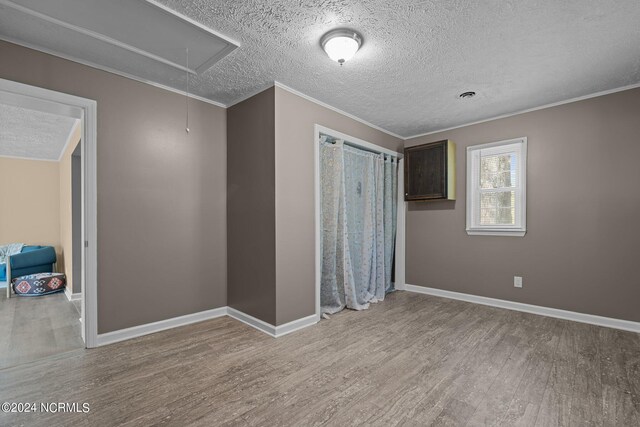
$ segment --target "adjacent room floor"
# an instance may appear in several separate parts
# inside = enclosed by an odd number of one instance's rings
[[[21,364],[27,364],[45,357],[84,348],[84,343],[81,337],[81,330],[80,315],[74,303],[70,302],[62,292],[49,295],[34,297],[23,297],[13,296],[10,300],[6,298],[5,288],[1,290],[0,297],[0,369]]]
[[[315,326],[275,339],[234,320],[224,317],[96,349],[76,351],[31,364],[0,370],[0,394],[4,401],[89,402],[90,414],[0,414],[0,424],[55,425],[279,425],[473,425],[640,425],[640,335],[632,333],[423,295],[398,292],[364,312],[345,311]]]

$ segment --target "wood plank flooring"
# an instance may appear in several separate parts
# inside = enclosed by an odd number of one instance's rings
[[[29,363],[53,355],[84,348],[84,343],[81,338],[81,329],[80,317],[73,303],[69,302],[63,292],[59,293],[35,297],[14,297],[7,299],[4,289],[0,296],[0,369],[24,363]]]
[[[228,425],[267,426],[349,425],[410,426],[441,425],[640,426],[640,335],[631,333],[424,295],[396,292],[364,312],[344,311],[321,323],[275,340],[235,320],[224,317],[92,350],[79,350],[33,364],[0,370],[0,402],[89,402],[91,412],[68,414],[0,414],[0,425],[73,426]]]

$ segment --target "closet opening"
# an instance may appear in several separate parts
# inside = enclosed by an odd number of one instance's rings
[[[406,205],[404,201],[402,154],[316,124],[314,131],[315,170],[316,318],[336,313],[346,308],[357,310],[367,309],[371,304],[383,301],[387,293],[405,289],[404,266],[405,219]]]

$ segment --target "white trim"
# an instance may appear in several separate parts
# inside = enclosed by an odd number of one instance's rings
[[[0,35],[0,40],[21,46],[83,65],[113,74],[155,87],[164,90],[184,96],[187,96],[187,92],[174,88],[155,82],[124,72],[68,55],[39,46],[28,43],[2,35]],[[225,104],[190,93],[188,93],[189,99],[194,99],[223,108],[228,108]]]
[[[486,230],[477,230],[467,229],[466,232],[469,235],[497,236],[518,237],[522,237],[526,235],[526,231],[515,231],[493,230],[488,229]]]
[[[97,345],[102,346],[139,337],[150,334],[203,321],[225,316],[227,313],[227,306],[185,315],[146,324],[123,329],[111,332],[100,334],[97,337]]]
[[[72,293],[72,291],[70,287],[66,287],[64,291],[65,296],[66,296],[68,301],[74,301],[81,300],[82,296],[82,293]]]
[[[315,245],[315,318],[319,321],[321,316],[320,301],[321,275],[321,237],[320,228],[321,224],[320,211],[320,158],[319,149],[321,133],[345,140],[352,144],[370,150],[395,156],[399,159],[398,172],[398,213],[396,239],[396,245],[402,249],[396,251],[396,289],[402,289],[404,285],[405,262],[406,264],[404,245],[406,238],[405,216],[406,212],[406,202],[404,201],[403,178],[400,174],[403,170],[402,154],[334,130],[315,123],[313,136],[314,152],[314,177]]]
[[[301,97],[316,104],[331,110],[352,119],[365,125],[399,139],[404,141],[406,138],[392,132],[381,127],[371,123],[351,114],[316,99],[310,96],[296,90],[281,83],[277,81],[274,81],[274,86],[278,87],[291,93]]]
[[[321,206],[320,183],[320,142],[319,144],[320,130],[316,124],[313,131],[314,169],[314,217],[315,247],[315,314],[317,321],[320,321],[321,315],[321,271],[322,267],[321,238]]]
[[[63,156],[69,145],[72,142],[71,139],[75,132],[77,127],[81,124],[81,120],[80,119],[76,119],[76,120],[70,131],[68,135],[65,143],[57,160],[59,162],[61,161]]]
[[[637,83],[625,86],[602,91],[548,104],[543,105],[527,109],[488,118],[476,121],[450,127],[413,135],[414,136],[403,137],[404,140],[408,140],[421,137],[435,134],[474,125],[510,117],[536,111],[581,101],[602,96],[633,89],[640,88],[640,83]]]
[[[404,159],[399,159],[398,166],[398,183],[397,220],[396,229],[405,231],[402,233],[396,232],[396,236],[395,249],[396,253],[395,264],[395,279],[394,286],[396,290],[404,290],[406,283],[406,272],[405,267],[406,249],[406,214],[408,202],[404,201]]]
[[[323,133],[344,141],[361,148],[368,150],[393,156],[399,158],[403,158],[403,153],[400,153],[369,142],[329,128],[318,124],[314,125],[317,132],[317,134],[314,141],[318,141],[319,133]]]
[[[81,313],[84,326],[83,335],[87,348],[97,347],[98,321],[97,292],[98,283],[97,274],[97,148],[97,101],[88,101],[83,112],[83,126],[81,134],[81,195],[82,199],[81,222],[81,239],[84,249],[81,253],[82,282],[81,291],[83,295]]]
[[[514,236],[523,237],[526,233],[526,192],[527,170],[527,137],[520,137],[507,140],[475,145],[466,148],[466,229],[467,235]],[[517,152],[518,167],[517,172],[516,187],[514,187],[516,216],[514,225],[493,225],[489,226],[480,224],[480,194],[490,190],[481,190],[479,180],[481,159],[483,155],[491,155]]]
[[[275,338],[279,338],[280,337],[315,324],[319,321],[315,314],[298,319],[279,326],[275,326],[271,324],[231,307],[227,307],[227,312],[228,316],[250,326]]]
[[[406,284],[406,290],[410,292],[425,294],[440,297],[454,299],[484,305],[496,307],[550,317],[568,320],[583,323],[640,333],[640,322],[631,321],[600,316],[587,314],[517,302],[486,297],[426,287]]]
[[[224,316],[228,316],[234,319],[250,326],[275,338],[278,338],[293,332],[307,327],[316,324],[318,320],[315,315],[308,316],[277,326],[272,325],[236,309],[225,306],[217,308],[141,325],[101,334],[97,335],[97,346],[103,346],[123,341],[170,329],[217,318]]]
[[[238,310],[231,307],[227,307],[227,312],[228,316],[248,325],[273,337],[275,337],[276,331],[275,326],[271,324]]]
[[[314,313],[310,315],[275,327],[275,339],[280,337],[318,323],[318,320]]]

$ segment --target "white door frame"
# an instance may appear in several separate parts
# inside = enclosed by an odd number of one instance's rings
[[[54,103],[59,105],[53,107],[59,110],[61,105],[65,107],[66,115],[81,120],[82,128],[81,149],[82,161],[81,172],[82,176],[81,233],[85,247],[82,253],[82,308],[81,312],[82,326],[82,337],[87,348],[97,347],[97,193],[97,177],[96,173],[97,163],[96,151],[97,147],[97,105],[96,101],[0,78],[0,99],[10,100],[19,97],[25,97],[32,98],[33,103],[45,107]]]
[[[399,159],[398,170],[398,198],[396,244],[395,273],[395,289],[400,290],[405,290],[405,226],[406,204],[404,200],[404,180],[403,176],[404,167],[403,154],[325,127],[315,123],[313,140],[314,146],[315,226],[315,315],[319,322],[321,314],[320,306],[321,272],[322,265],[321,242],[320,165],[320,133],[326,134],[349,142],[349,144],[369,150],[395,156]]]

